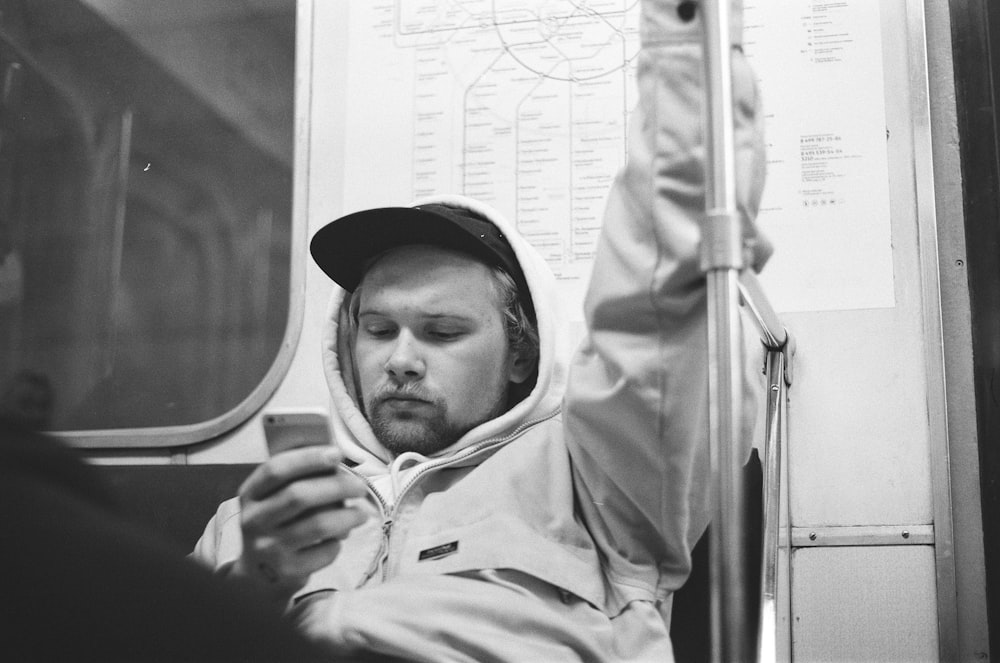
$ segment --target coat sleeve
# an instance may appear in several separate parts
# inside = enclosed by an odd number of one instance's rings
[[[240,527],[240,506],[238,498],[232,498],[223,502],[209,521],[190,555],[191,558],[215,570],[223,575],[227,575],[230,567],[240,557],[242,550],[242,533]]]
[[[639,102],[631,116],[628,159],[609,195],[594,269],[585,304],[588,334],[571,367],[565,401],[567,443],[572,458],[579,510],[603,554],[611,586],[626,593],[618,599],[641,598],[653,586],[660,598],[682,585],[690,570],[690,551],[708,523],[710,512],[706,282],[697,261],[705,203],[705,153],[702,108],[704,94],[700,13],[686,22],[675,1],[644,1],[641,27],[642,47],[638,64]],[[764,157],[760,110],[755,80],[735,39],[732,53],[737,185],[744,239],[753,247],[757,236],[753,223],[763,185]],[[756,400],[763,394],[760,351],[748,353],[744,382],[744,420],[736,428],[749,453]],[[733,7],[734,32],[739,35],[739,7]],[[747,346],[759,345],[752,333],[744,335]]]

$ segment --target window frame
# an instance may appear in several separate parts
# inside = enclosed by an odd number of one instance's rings
[[[288,318],[283,339],[273,362],[258,385],[235,407],[214,418],[193,424],[151,427],[52,431],[53,435],[62,439],[70,446],[83,449],[103,449],[136,450],[167,449],[191,445],[218,437],[246,422],[270,399],[288,373],[302,333],[305,304],[305,278],[307,257],[309,204],[309,119],[312,97],[313,0],[296,0],[295,55],[291,237]]]

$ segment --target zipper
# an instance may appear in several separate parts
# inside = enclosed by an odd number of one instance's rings
[[[370,480],[352,469],[342,465],[342,468],[364,482],[379,504],[381,513],[384,520],[381,527],[382,534],[379,547],[372,561],[366,570],[361,580],[355,588],[359,588],[368,582],[376,573],[380,566],[384,566],[388,559],[389,536],[393,522],[392,517],[394,509],[390,509],[388,503]]]
[[[388,567],[390,544],[391,546],[390,536],[390,532],[394,521],[390,518],[383,522],[382,529],[383,537],[382,535],[383,552],[379,564],[382,571],[381,576],[383,583],[386,579]]]
[[[389,537],[393,522],[392,518],[387,518],[382,525],[382,534],[379,549],[365,573],[357,588],[361,587],[374,577],[380,568],[382,569],[382,580],[385,580],[387,563],[389,554]]]
[[[376,499],[380,505],[383,516],[390,510],[389,505],[385,499],[368,478],[360,474],[353,469],[348,467],[345,465],[341,465],[340,469],[344,470],[356,477],[365,483],[371,493]]]

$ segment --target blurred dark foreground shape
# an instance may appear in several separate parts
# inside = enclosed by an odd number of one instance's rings
[[[0,584],[0,661],[71,661],[75,662],[154,661],[389,661],[376,654],[348,658],[332,656],[301,636],[255,589],[219,578],[186,558],[159,534],[121,516],[114,496],[96,469],[84,463],[56,439],[0,418]]]

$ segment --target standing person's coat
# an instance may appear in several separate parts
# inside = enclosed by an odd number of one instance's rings
[[[690,551],[709,521],[709,483],[705,280],[698,267],[698,246],[704,209],[703,95],[700,20],[685,21],[669,1],[644,5],[638,79],[641,99],[632,119],[628,162],[611,191],[586,305],[588,336],[570,364],[554,303],[554,282],[543,260],[494,209],[455,195],[422,200],[467,207],[491,219],[510,241],[526,275],[538,320],[541,343],[538,379],[530,394],[506,413],[473,429],[451,447],[429,458],[410,452],[393,459],[376,440],[354,397],[343,290],[335,289],[324,341],[323,361],[333,401],[336,439],[351,462],[344,468],[368,481],[373,518],[350,534],[334,564],[313,575],[289,608],[309,633],[341,648],[363,646],[426,661],[666,661],[672,658],[669,636],[671,598],[690,572]],[[763,181],[762,123],[754,80],[739,50],[733,50],[738,189],[745,234],[750,240]],[[229,501],[215,515],[195,553],[219,568],[240,556],[239,502]],[[752,400],[764,389],[754,376],[760,357],[748,357],[744,412],[753,415]],[[753,425],[750,415],[740,429],[748,447]],[[740,34],[739,13],[734,14],[735,34]]]

